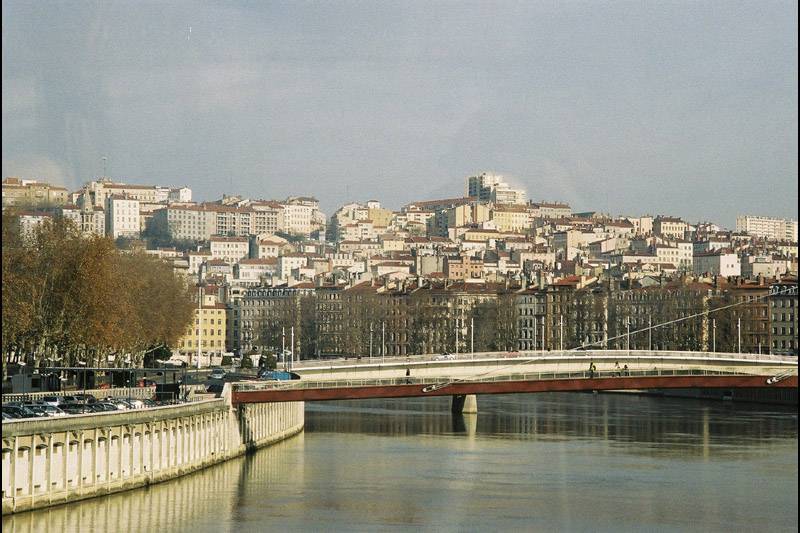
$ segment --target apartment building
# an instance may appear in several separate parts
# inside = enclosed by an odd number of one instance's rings
[[[751,235],[773,241],[782,241],[787,240],[794,243],[798,243],[798,222],[794,220],[760,216],[745,215],[736,217],[736,230],[747,233]]]
[[[477,176],[472,176],[467,178],[467,192],[469,197],[482,203],[503,204],[524,204],[526,201],[526,194],[524,190],[511,187],[504,179],[503,176],[489,173],[483,173]]]
[[[249,257],[250,245],[249,237],[234,237],[212,236],[209,240],[210,253],[212,259],[221,259],[227,263],[232,264]]]
[[[741,275],[741,263],[738,254],[722,249],[699,253],[695,253],[693,257],[693,274],[700,275],[706,274],[723,276],[724,277]]]
[[[653,223],[653,234],[670,239],[684,239],[685,234],[689,227],[687,223],[676,217],[658,216]]]
[[[119,195],[111,195],[106,197],[106,234],[111,238],[116,239],[120,237],[133,238],[138,238],[141,230],[139,206],[139,200],[127,196]]]
[[[19,206],[33,208],[37,207],[56,206],[63,205],[68,202],[68,192],[66,188],[49,184],[35,180],[24,179],[15,177],[7,177],[2,182],[2,207]]]

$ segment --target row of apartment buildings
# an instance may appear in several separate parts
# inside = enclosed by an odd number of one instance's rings
[[[425,353],[512,350],[551,350],[585,348],[695,350],[758,353],[797,354],[798,313],[796,275],[773,281],[686,277],[647,287],[635,282],[623,285],[594,277],[570,276],[549,285],[516,285],[512,283],[471,283],[415,278],[390,283],[322,284],[304,283],[293,286],[240,288],[206,284],[202,310],[196,311],[195,324],[179,344],[178,351],[188,357],[198,350],[216,352],[224,350],[241,353],[290,350],[306,359],[329,355],[352,356],[397,356]]]

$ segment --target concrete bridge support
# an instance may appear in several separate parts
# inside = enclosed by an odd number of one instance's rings
[[[477,414],[477,398],[475,394],[470,394],[466,395],[453,395],[452,397],[451,412],[455,414]]]

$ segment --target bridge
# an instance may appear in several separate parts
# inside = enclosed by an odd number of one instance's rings
[[[357,362],[339,361],[330,363],[308,362],[293,368],[303,379],[291,381],[233,383],[231,398],[233,404],[296,401],[319,401],[352,399],[439,396],[454,396],[454,410],[461,410],[464,396],[479,394],[531,393],[537,392],[678,389],[797,388],[797,358],[756,354],[621,350],[593,350],[577,352],[509,352],[464,354],[453,359],[430,355]]]

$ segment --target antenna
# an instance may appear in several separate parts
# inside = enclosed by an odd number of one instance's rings
[[[103,176],[104,178],[107,177],[107,162],[108,158],[106,156],[102,156],[101,159],[103,162]]]

